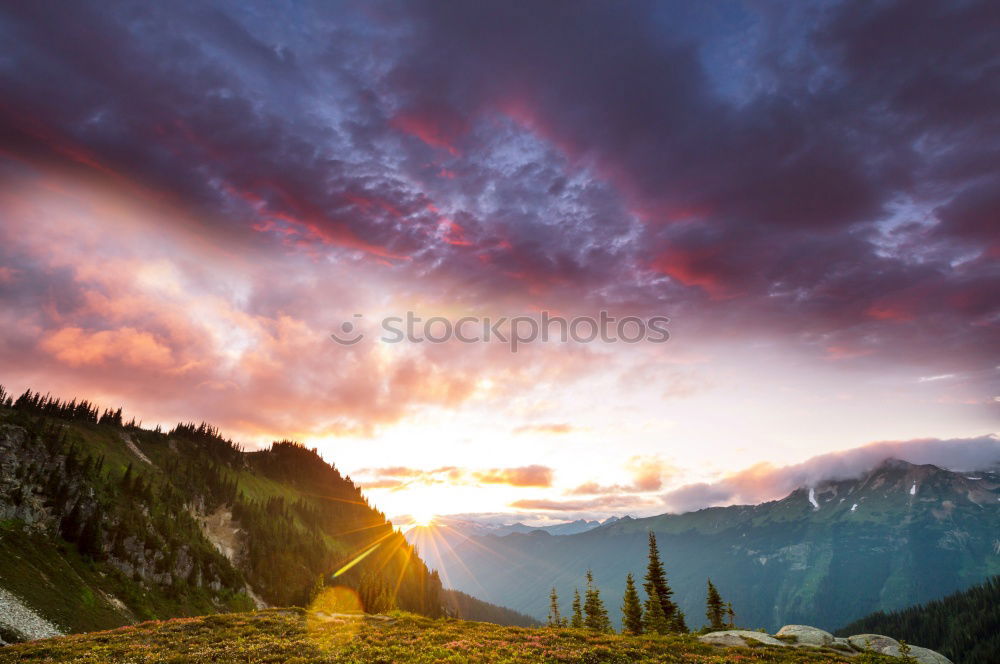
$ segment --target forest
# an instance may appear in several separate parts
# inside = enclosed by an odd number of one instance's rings
[[[967,664],[994,664],[1000,651],[1000,633],[996,630],[1000,622],[1000,576],[994,576],[986,582],[937,600],[898,611],[873,613],[838,630],[837,635],[864,633],[891,634],[910,643],[916,643],[939,652],[956,662]]]

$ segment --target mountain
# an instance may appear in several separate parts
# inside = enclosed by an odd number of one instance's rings
[[[445,516],[435,518],[434,523],[426,526],[415,526],[407,530],[404,535],[408,542],[419,550],[424,560],[434,569],[442,570],[446,566],[455,546],[474,537],[494,536],[499,537],[514,534],[526,534],[541,533],[553,535],[570,535],[584,532],[619,521],[619,517],[611,517],[603,521],[582,519],[546,526],[530,526],[522,523],[498,524]]]
[[[463,537],[447,533],[427,533],[428,540],[417,542],[418,551],[426,552],[435,538],[448,540],[429,561],[449,585],[539,618],[547,615],[549,587],[555,586],[566,605],[575,587],[584,587],[584,571],[592,569],[615,619],[627,572],[643,575],[648,531],[656,532],[672,588],[692,627],[702,624],[706,578],[711,577],[725,599],[733,602],[739,624],[770,629],[793,623],[835,628],[877,610],[892,610],[939,598],[1000,573],[1000,473],[956,473],[933,466],[888,460],[859,478],[828,482],[794,491],[784,499],[758,505],[711,508],[683,514],[624,520],[574,535],[554,536],[544,532]]]
[[[484,602],[466,593],[448,588],[444,592],[444,603],[449,616],[459,616],[465,620],[481,622],[489,622],[501,625],[527,627],[536,627],[542,625],[541,621],[527,615],[519,613],[505,607],[495,605]]]
[[[519,522],[511,524],[501,524],[485,522],[469,519],[443,516],[436,517],[432,526],[419,526],[406,531],[419,533],[421,528],[425,529],[433,527],[446,527],[450,530],[463,536],[473,536],[494,535],[501,536],[516,533],[528,534],[534,532],[546,532],[553,535],[569,535],[583,532],[618,521],[619,517],[612,516],[603,521],[581,519],[543,526],[532,526]]]
[[[756,648],[720,649],[689,636],[634,636],[596,633],[581,629],[530,629],[456,620],[434,620],[397,611],[386,616],[334,615],[297,609],[272,609],[263,611],[144,623],[129,629],[42,640],[0,648],[0,664],[18,664],[22,662],[129,664],[136,662],[211,662],[215,664],[242,664],[248,662],[323,664],[334,662],[436,663],[449,662],[492,664],[536,664],[540,662],[650,664],[668,662],[699,662],[711,664],[739,661],[768,662],[772,664],[844,664],[845,654],[832,650],[784,648]],[[867,662],[885,664],[898,660],[868,658]]]
[[[1000,577],[994,577],[984,583],[929,603],[889,613],[878,612],[851,623],[837,632],[841,636],[858,633],[894,634],[910,643],[920,643],[945,655],[957,664],[994,664],[1000,651]]]
[[[284,440],[262,451],[244,451],[209,425],[180,424],[167,433],[123,422],[121,411],[102,411],[87,401],[62,401],[28,391],[14,401],[0,386],[0,640],[13,641],[31,637],[114,627],[147,619],[241,610],[268,605],[306,605],[325,584],[351,588],[364,608],[375,611],[398,608],[425,615],[499,615],[497,609],[468,596],[458,600],[445,595],[439,578],[351,481],[313,451]]]

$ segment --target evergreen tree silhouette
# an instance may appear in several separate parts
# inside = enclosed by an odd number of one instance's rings
[[[561,617],[557,592],[555,587],[552,587],[550,595],[550,608],[548,618],[548,626],[553,627],[560,627],[565,625],[565,620]]]
[[[585,618],[584,625],[590,629],[601,632],[606,632],[611,631],[611,626],[609,618],[599,591],[594,582],[592,573],[589,569],[586,574],[587,586],[585,594],[584,609]]]
[[[647,572],[644,578],[644,588],[647,594],[646,612],[650,615],[651,624],[657,627],[652,630],[662,634],[675,629],[679,622],[675,615],[677,608],[672,599],[673,592],[667,581],[665,571],[659,553],[655,534],[650,530],[648,537],[648,544],[649,548]],[[652,603],[657,603],[661,606],[658,610],[653,607]],[[662,624],[659,618],[660,613],[663,617]]]
[[[669,631],[679,633],[688,633],[688,628],[686,622],[686,617],[683,611],[675,605],[675,610],[672,617],[668,622],[668,627]]]
[[[641,634],[643,631],[643,613],[640,599],[636,589],[632,573],[628,573],[626,580],[626,588],[623,600],[622,610],[623,620],[623,631],[634,634]]]
[[[570,626],[576,628],[582,628],[584,625],[584,621],[581,597],[578,588],[574,588],[574,598],[572,604],[572,616]]]
[[[723,618],[725,611],[725,607],[722,599],[717,589],[709,578],[707,584],[706,609],[706,617],[711,628],[718,630],[723,629],[725,625]]]
[[[653,595],[648,597],[645,604],[643,615],[643,627],[645,632],[650,633],[666,634],[670,631],[667,619],[663,612],[662,605]],[[647,596],[649,591],[647,588]]]

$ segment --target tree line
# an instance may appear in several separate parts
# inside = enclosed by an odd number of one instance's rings
[[[26,434],[15,455],[15,487],[0,499],[25,512],[39,501],[54,518],[53,532],[72,545],[102,574],[119,576],[124,584],[181,597],[199,594],[241,596],[248,582],[269,604],[306,605],[323,585],[334,584],[354,588],[370,613],[401,609],[436,617],[446,612],[439,574],[428,569],[410,545],[368,501],[356,485],[312,450],[290,441],[278,441],[265,450],[247,452],[209,424],[180,423],[167,433],[141,428],[134,420],[124,421],[121,409],[103,409],[89,400],[57,398],[28,389],[16,399],[0,385],[0,413],[4,422],[23,428]],[[225,506],[242,532],[239,551],[230,561],[205,537],[197,517]],[[129,463],[119,455],[116,464],[99,452],[106,448],[93,442],[99,438],[113,440],[116,448],[126,435],[152,458],[153,464]],[[379,548],[339,576],[333,575],[377,542]],[[275,489],[261,492],[253,478],[267,478]]]
[[[626,587],[622,601],[622,632],[635,635],[647,633],[656,634],[685,633],[689,631],[684,613],[673,599],[673,591],[668,582],[666,572],[660,556],[655,535],[651,530],[648,535],[648,555],[646,573],[643,579],[643,587],[646,597],[645,602],[640,597],[633,574],[629,573],[626,578]],[[584,628],[600,632],[609,632],[613,630],[607,611],[591,570],[587,570],[584,594],[582,598],[579,589],[575,588],[569,617],[563,616],[557,591],[553,586],[550,593],[550,607],[547,623],[548,627],[563,627]],[[735,613],[731,604],[724,601],[715,586],[709,578],[707,582],[706,607],[707,631],[735,628]]]
[[[966,664],[995,664],[1000,649],[1000,576],[995,576],[983,583],[938,600],[892,612],[877,612],[837,630],[836,634],[843,636],[864,633],[888,634],[939,652],[955,662]]]

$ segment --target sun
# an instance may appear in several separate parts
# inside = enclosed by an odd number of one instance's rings
[[[411,520],[411,527],[428,527],[433,525],[437,515],[430,512],[412,512],[410,516]]]

